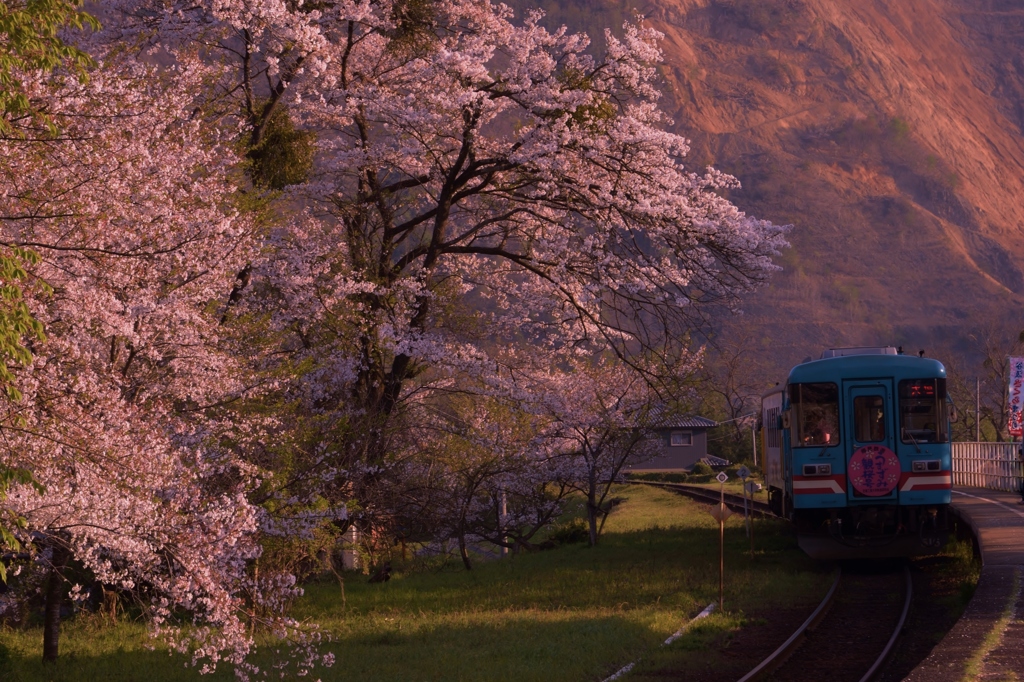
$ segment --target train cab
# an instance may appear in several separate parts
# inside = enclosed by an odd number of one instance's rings
[[[906,556],[933,553],[944,543],[952,481],[946,373],[943,365],[934,359],[904,355],[892,347],[872,349],[831,349],[819,359],[795,366],[785,383],[762,397],[763,450],[770,503],[777,514],[791,519],[796,526],[801,546],[811,555],[823,558]]]

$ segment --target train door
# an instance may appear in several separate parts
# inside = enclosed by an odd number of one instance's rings
[[[895,453],[895,437],[892,382],[888,380],[865,382],[844,382],[845,404],[849,437],[846,447],[848,485],[847,494],[851,504],[895,500],[901,471],[899,460]]]

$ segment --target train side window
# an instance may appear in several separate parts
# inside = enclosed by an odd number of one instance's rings
[[[790,385],[790,399],[793,410],[793,425],[796,431],[795,446],[833,446],[840,442],[838,394],[838,386],[834,383],[807,383]]]
[[[882,396],[856,396],[854,400],[854,416],[855,440],[860,443],[885,441],[886,436],[885,421],[884,400]]]
[[[903,380],[899,382],[900,435],[902,443],[943,443],[948,441],[946,418],[947,414],[946,395],[946,380],[938,378]]]
[[[765,447],[772,448],[776,448],[780,447],[780,408],[775,407],[763,408],[761,417],[759,424],[764,434],[764,441]]]
[[[773,448],[777,448],[781,447],[781,440],[780,438],[781,432],[779,428],[781,409],[776,407],[770,410],[770,418],[771,426],[769,431],[770,439],[770,444]]]

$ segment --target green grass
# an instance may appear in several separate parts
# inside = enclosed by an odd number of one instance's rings
[[[325,680],[600,680],[625,664],[657,650],[661,642],[718,597],[718,527],[702,506],[669,492],[645,486],[625,486],[614,491],[623,501],[612,510],[598,548],[577,544],[478,565],[469,573],[453,562],[427,568],[396,565],[391,582],[370,585],[361,574],[346,574],[346,601],[335,581],[310,584],[294,615],[320,623],[335,639],[324,647],[337,655],[335,667],[314,674]],[[39,662],[42,636],[38,629],[0,634],[0,678],[7,680],[132,680],[233,679],[226,669],[204,678],[183,669],[181,658],[151,647],[140,625],[101,626],[96,618],[84,618],[65,625],[58,665],[45,667]],[[743,622],[744,614],[786,601],[815,604],[827,588],[829,569],[811,562],[798,551],[788,529],[774,521],[757,521],[755,535],[757,550],[752,558],[739,516],[727,521],[725,611],[706,620],[668,648],[684,656],[701,657],[704,639]],[[268,663],[271,646],[256,656],[258,663]]]

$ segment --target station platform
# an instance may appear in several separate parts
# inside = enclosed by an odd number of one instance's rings
[[[977,537],[983,565],[977,588],[962,617],[919,666],[904,679],[913,682],[960,682],[964,680],[1024,680],[1024,557],[1024,507],[1019,494],[976,488],[954,488],[952,502],[955,514],[970,526]]]

